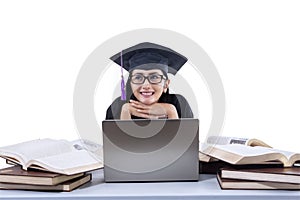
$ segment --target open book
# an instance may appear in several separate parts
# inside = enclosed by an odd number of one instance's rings
[[[208,154],[204,154],[201,149],[202,149],[202,146],[212,145],[234,145],[236,144],[250,146],[254,147],[255,146],[259,146],[272,148],[271,146],[260,140],[255,138],[241,138],[237,137],[221,136],[211,136],[207,138],[206,144],[200,144],[199,159],[200,161],[207,162],[214,162],[219,160],[219,159],[209,156]]]
[[[254,147],[250,146],[236,144],[226,145],[218,145],[202,144],[201,149],[201,153],[208,156],[236,165],[251,164],[257,164],[268,163],[274,161],[281,162],[286,167],[293,166],[295,162],[300,161],[300,153],[297,153],[280,150],[267,147],[257,146]]]
[[[260,146],[273,148],[264,142],[258,139],[254,138],[241,138],[237,137],[219,136],[210,136],[209,138],[208,136],[207,143],[210,144],[226,145],[233,144],[237,144],[249,146]]]
[[[0,157],[21,165],[23,169],[32,168],[64,174],[69,175],[93,170],[98,169],[103,167],[101,156],[92,152],[87,150],[82,144],[74,144],[65,140],[41,139],[37,139],[39,140],[34,140],[4,147],[0,147]]]

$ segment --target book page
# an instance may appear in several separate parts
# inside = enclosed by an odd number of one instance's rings
[[[84,139],[81,139],[73,141],[71,143],[74,147],[74,148],[78,150],[82,150],[83,149],[88,151],[94,154],[96,154],[97,157],[102,158],[103,158],[103,147],[102,145],[89,140]],[[102,163],[102,160],[101,161]]]
[[[273,153],[272,149],[264,147],[255,147],[240,145],[234,144],[232,145],[207,145],[202,147],[202,149],[205,149],[204,153],[205,153],[209,152],[209,149],[213,150],[214,149],[220,149],[220,150],[236,154],[244,156],[253,156],[266,154],[271,153]]]
[[[232,137],[224,136],[211,136],[207,139],[207,143],[209,144],[226,145],[233,144],[237,144],[251,146],[260,146],[272,148],[271,146],[262,141],[258,139],[252,138],[251,139],[247,138]]]
[[[296,153],[287,151],[276,149],[270,149],[270,151],[275,152],[281,153],[282,154],[288,159],[289,159]],[[256,148],[260,148],[262,147],[258,147]]]
[[[260,147],[258,146],[254,147],[242,145],[238,145],[233,145],[203,145],[201,151],[204,153],[221,160],[228,162],[232,164],[255,164],[262,163],[268,161],[279,160],[283,163],[286,164],[286,160],[287,160],[284,156],[284,155],[279,152],[273,151],[273,149],[265,147]]]
[[[37,159],[38,158],[50,156],[67,152],[72,151],[73,147],[70,143],[64,140],[42,139],[37,139],[39,140],[34,140],[21,143],[13,145],[2,147],[0,149],[0,155],[2,155],[8,157],[14,157],[14,155],[16,155],[22,158],[22,163],[23,161],[25,165],[29,160]]]
[[[247,145],[247,141],[250,139],[244,138],[233,137],[221,136],[211,136],[207,139],[207,143],[212,144],[222,145],[235,144]]]
[[[103,167],[101,160],[103,160],[94,154],[85,150],[74,150],[74,151],[52,156],[46,157],[42,157],[30,162],[33,166],[33,164],[38,165],[48,170],[59,173],[66,174],[71,174],[83,172],[98,169]]]
[[[288,162],[286,165],[288,166],[292,166],[296,161],[300,161],[300,153],[298,153],[287,151],[276,149],[271,149],[272,151],[281,153],[282,154],[287,158]]]

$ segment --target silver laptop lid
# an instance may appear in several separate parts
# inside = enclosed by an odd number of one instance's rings
[[[159,120],[106,120],[102,122],[103,134],[104,156],[104,171],[105,181],[110,182],[148,181],[171,181],[198,180],[198,167],[199,123],[198,119],[163,119]]]

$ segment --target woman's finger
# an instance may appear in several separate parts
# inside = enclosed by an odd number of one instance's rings
[[[130,103],[131,105],[137,109],[148,110],[150,109],[150,107],[143,104],[138,103],[140,104],[134,103]]]
[[[136,112],[132,113],[133,116],[134,114],[134,116],[143,118],[147,119],[151,119],[150,115],[148,114]]]

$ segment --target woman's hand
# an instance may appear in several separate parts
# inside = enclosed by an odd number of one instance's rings
[[[134,108],[129,104],[131,103],[126,103],[122,106],[120,118],[122,120],[131,119],[131,115],[134,111]]]
[[[176,109],[174,105],[166,103],[156,103],[149,105],[144,104],[140,102],[132,100],[130,100],[130,103],[127,103],[123,105],[121,113],[121,119],[131,119],[131,115],[133,115],[139,117],[150,119],[166,118],[173,119],[178,119],[178,114]]]

